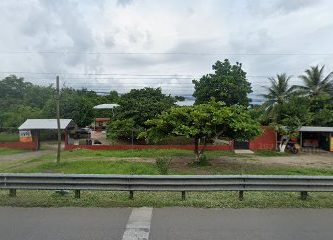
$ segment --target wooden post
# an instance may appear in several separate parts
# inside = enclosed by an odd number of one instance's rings
[[[60,121],[60,98],[59,81],[59,76],[57,76],[56,79],[56,102],[57,110],[56,108],[57,114],[57,129],[58,139],[57,154],[57,158],[56,162],[59,163],[60,161],[61,143],[61,138]]]
[[[16,197],[16,189],[9,189],[9,196],[12,197]]]
[[[132,200],[134,199],[134,191],[130,190],[129,193],[129,199]]]
[[[186,192],[184,191],[182,191],[182,199],[183,201],[186,200]]]
[[[131,143],[133,147],[134,144],[134,129],[132,129]]]
[[[81,194],[80,195],[80,190],[76,190],[74,191],[75,195],[75,198],[79,199]]]
[[[308,192],[306,191],[302,191],[301,194],[301,200],[306,200],[308,196]]]
[[[239,199],[241,202],[244,198],[244,191],[242,190],[240,191],[239,192]]]

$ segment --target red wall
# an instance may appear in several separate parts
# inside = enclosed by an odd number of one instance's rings
[[[65,144],[65,150],[80,149],[101,150],[121,150],[140,149],[177,149],[190,150],[194,150],[194,146],[192,145],[69,145]],[[206,150],[224,150],[228,151],[233,150],[233,144],[234,143],[230,142],[230,145],[210,145],[206,147]],[[200,146],[201,150],[202,146]]]
[[[120,150],[141,149],[177,149],[190,150],[194,150],[194,145],[71,145],[65,144],[65,150],[81,149],[100,150]],[[274,129],[270,127],[263,127],[263,134],[254,139],[250,141],[249,146],[250,150],[256,151],[257,150],[276,150],[276,133]],[[206,150],[221,150],[230,151],[234,150],[233,141],[230,141],[229,145],[211,145],[207,146]]]
[[[250,141],[250,147],[249,145],[250,150],[276,150],[276,132],[273,128],[269,127],[263,127],[263,134]]]
[[[3,142],[5,143],[0,143],[0,148],[10,148],[21,149],[25,149],[36,150],[36,146],[35,142],[28,143],[16,142]]]

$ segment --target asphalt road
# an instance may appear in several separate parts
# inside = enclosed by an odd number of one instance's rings
[[[0,240],[7,240],[77,240],[84,240],[89,239],[93,240],[120,239],[126,240],[131,239],[152,239],[161,240],[170,239],[193,240],[212,239],[221,240],[225,239],[232,240],[240,239],[245,240],[249,239],[264,240],[289,240],[332,239],[333,233],[333,209],[207,209],[185,208],[165,208],[157,209],[145,208],[141,209],[115,208],[106,209],[98,208],[0,208]]]

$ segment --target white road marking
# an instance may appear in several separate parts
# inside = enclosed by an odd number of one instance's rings
[[[150,231],[150,227],[152,215],[153,208],[134,208],[129,218],[122,240],[148,240]]]

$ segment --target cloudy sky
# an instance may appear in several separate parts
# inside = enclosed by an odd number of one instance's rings
[[[211,72],[211,65],[217,60],[228,58],[233,62],[241,62],[252,84],[255,94],[262,93],[262,85],[267,85],[267,77],[284,72],[294,76],[293,82],[297,82],[297,76],[311,65],[326,64],[326,71],[333,70],[333,1],[315,0],[192,0],[185,1],[127,0],[110,1],[104,0],[51,1],[43,0],[1,0],[0,5],[1,10],[0,19],[0,70],[1,78],[13,72],[35,83],[46,84],[54,82],[55,74],[60,74],[62,83],[76,88],[85,87],[103,92],[113,90],[124,92],[129,89],[147,86],[161,86],[164,92],[181,95],[191,94],[193,90],[191,79],[198,78],[203,74]]]

